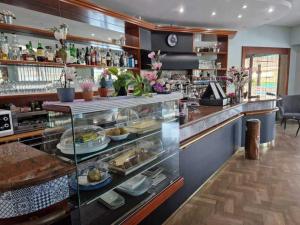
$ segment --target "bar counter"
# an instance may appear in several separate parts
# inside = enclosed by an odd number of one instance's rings
[[[244,146],[245,132],[245,122],[249,119],[255,118],[261,120],[260,140],[261,144],[273,142],[275,138],[275,120],[277,108],[276,103],[279,99],[275,97],[270,97],[266,98],[261,98],[245,100],[239,104],[224,107],[216,106],[199,106],[190,108],[188,117],[185,123],[181,125],[180,134],[180,153],[179,162],[181,175],[184,179],[185,184],[174,196],[169,199],[144,221],[142,224],[150,225],[152,221],[156,221],[158,224],[162,223],[200,188],[204,183],[208,181],[213,174],[239,149]]]

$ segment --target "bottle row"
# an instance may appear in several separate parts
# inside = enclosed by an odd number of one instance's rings
[[[44,48],[40,41],[35,51],[31,41],[27,44],[25,49],[20,45],[16,35],[14,33],[10,42],[3,32],[0,35],[0,60],[36,61],[41,62],[50,62],[63,63],[65,58],[67,64],[94,65],[106,67],[114,66],[119,67],[127,67],[132,68],[137,67],[138,62],[136,57],[134,55],[122,50],[118,50],[106,49],[95,46],[93,46],[82,48],[76,48],[74,44],[69,44],[63,48],[59,48],[57,43],[54,48],[51,46],[45,46]]]

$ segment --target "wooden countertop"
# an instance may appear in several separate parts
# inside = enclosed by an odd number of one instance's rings
[[[0,171],[2,171],[0,175],[0,192],[3,192],[22,188],[42,183],[46,181],[50,180],[69,174],[75,170],[75,167],[72,165],[64,162],[54,156],[38,150],[24,144],[16,142],[7,144],[0,145]]]

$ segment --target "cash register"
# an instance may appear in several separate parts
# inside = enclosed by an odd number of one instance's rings
[[[221,86],[217,81],[211,81],[203,94],[201,99],[200,102],[201,105],[214,106],[224,106],[228,104],[229,103],[228,99]]]

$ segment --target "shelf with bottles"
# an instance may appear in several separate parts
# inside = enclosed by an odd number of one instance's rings
[[[35,51],[31,40],[27,43],[25,49],[19,44],[17,36],[14,34],[11,40],[8,40],[8,36],[1,32],[0,37],[0,56],[1,64],[17,65],[22,64],[34,64],[48,66],[62,67],[64,61],[67,64],[74,64],[78,67],[84,67],[85,65],[88,67],[113,67],[111,66],[119,67],[138,68],[138,54],[136,50],[130,49],[122,50],[124,49],[105,49],[98,46],[75,46],[75,44],[69,43],[64,50],[59,48],[57,43],[54,48],[47,42],[45,48],[40,40]]]
[[[11,33],[20,34],[30,36],[37,36],[53,40],[55,39],[54,36],[53,32],[49,30],[45,30],[26,26],[15,25],[13,24],[8,24],[0,23],[0,31]],[[123,48],[139,49],[139,47],[137,46],[130,45],[123,43],[116,43],[118,42],[114,40],[112,41],[105,41],[100,39],[90,38],[72,35],[67,35],[67,41],[70,42],[88,44],[86,43],[97,44],[103,44],[120,47]]]

